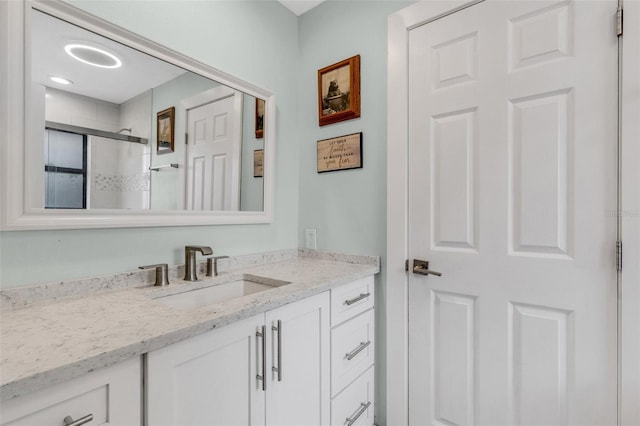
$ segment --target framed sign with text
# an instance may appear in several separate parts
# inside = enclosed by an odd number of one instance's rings
[[[363,167],[362,154],[362,132],[353,134],[317,141],[317,172],[321,173],[340,170],[354,169]]]
[[[264,150],[262,149],[257,149],[259,150],[254,150],[253,156],[254,154],[253,175],[255,177],[263,177],[264,155]]]

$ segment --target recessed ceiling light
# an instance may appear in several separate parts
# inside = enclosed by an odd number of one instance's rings
[[[51,80],[55,82],[60,84],[67,85],[73,84],[73,82],[67,79],[60,77],[55,76],[51,76],[50,79]]]
[[[120,59],[115,55],[97,47],[80,44],[69,44],[64,47],[66,52],[75,59],[86,64],[91,65],[96,67],[112,69],[121,67],[122,63]]]

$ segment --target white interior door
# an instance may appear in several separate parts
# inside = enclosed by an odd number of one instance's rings
[[[187,197],[187,210],[239,210],[242,130],[242,106],[240,93],[234,94],[188,110],[187,115],[187,168],[186,175]]]
[[[616,70],[615,1],[486,1],[409,31],[409,239],[410,272],[415,258],[429,261],[429,269],[441,272],[442,276],[409,273],[409,419],[411,424],[556,425],[616,425],[616,218],[604,215],[616,205]]]

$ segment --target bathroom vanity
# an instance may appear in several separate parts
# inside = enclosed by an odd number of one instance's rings
[[[288,424],[374,424],[374,275],[380,270],[377,257],[340,255],[310,251],[290,250],[228,259],[217,277],[204,277],[202,262],[199,282],[182,281],[183,267],[169,268],[170,286],[153,287],[153,272],[141,271],[106,277],[6,290],[0,293],[2,304],[1,365],[2,425],[45,424],[206,425],[251,424],[277,425]]]

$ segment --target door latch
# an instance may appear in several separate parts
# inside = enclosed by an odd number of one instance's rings
[[[421,260],[415,259],[413,261],[413,273],[423,275],[429,275],[442,276],[442,273],[435,271],[429,269],[429,263],[430,262]]]

